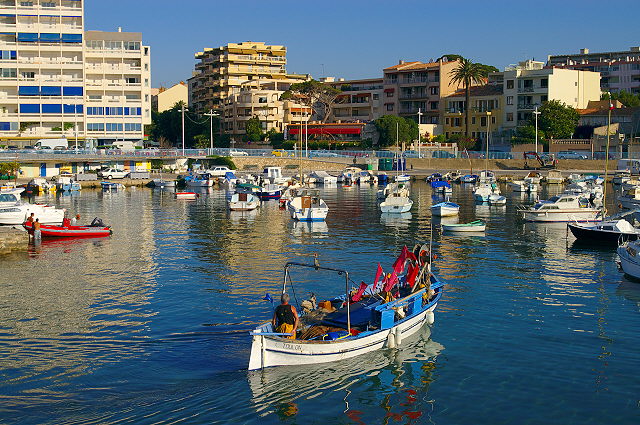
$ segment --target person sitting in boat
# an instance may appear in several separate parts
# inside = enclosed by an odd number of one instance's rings
[[[77,214],[71,219],[70,224],[73,226],[77,225],[77,223],[80,218],[80,214]]]
[[[281,304],[275,309],[272,321],[272,325],[276,332],[281,333],[289,333],[292,335],[287,338],[295,339],[297,329],[299,322],[299,318],[295,307],[289,304],[290,296],[286,293],[281,294]]]

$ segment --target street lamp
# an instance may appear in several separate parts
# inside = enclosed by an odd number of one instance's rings
[[[534,111],[533,113],[535,117],[535,150],[537,154],[538,148],[538,115],[542,113],[538,111],[538,107],[536,106]]]
[[[418,115],[418,138],[417,142],[418,146],[418,156],[420,159],[421,155],[420,156],[421,148],[421,143],[420,132],[421,116],[424,114],[421,112],[421,108],[418,108],[417,117]]]
[[[181,109],[182,127],[182,154],[184,157],[185,153],[185,112],[188,111],[183,102]]]
[[[490,133],[491,115],[491,111],[488,111],[486,112],[487,116],[487,135],[486,142],[487,160],[489,157],[489,153]]]
[[[210,119],[210,147],[212,150],[214,146],[213,131],[213,117],[215,116],[219,116],[219,114],[213,112],[213,108],[212,110],[211,108],[209,113],[205,113],[204,115],[209,117]]]

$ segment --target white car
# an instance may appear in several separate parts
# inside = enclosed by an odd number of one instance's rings
[[[98,176],[103,178],[112,179],[118,179],[125,178],[129,175],[129,171],[126,171],[113,168],[109,168],[111,169],[102,170],[97,173]]]
[[[232,172],[232,170],[225,166],[217,166],[207,171],[211,176],[218,177],[223,177],[225,176],[227,172]]]
[[[248,154],[246,151],[242,151],[232,150],[230,152],[230,156],[248,156]]]

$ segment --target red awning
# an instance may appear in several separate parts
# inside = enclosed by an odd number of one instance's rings
[[[336,135],[341,134],[345,135],[350,134],[361,134],[362,129],[360,127],[356,128],[308,128],[308,134],[332,134]],[[299,134],[300,130],[297,128],[289,128],[289,134],[296,135],[294,134]]]
[[[385,94],[386,93],[390,92],[394,92],[395,90],[394,88],[390,88],[388,89],[384,89]]]

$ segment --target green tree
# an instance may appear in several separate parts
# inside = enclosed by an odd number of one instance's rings
[[[181,109],[184,102],[177,102],[171,109],[161,112],[152,112],[152,124],[149,129],[149,133],[154,140],[167,140],[171,146],[181,146],[182,142],[182,114]],[[196,136],[200,135],[205,136],[208,141],[210,134],[210,124],[209,117],[201,116],[188,110],[185,114],[185,145],[188,147],[195,147]],[[214,134],[218,134],[219,123],[219,119],[214,116]],[[204,139],[200,138],[197,140],[201,141]]]
[[[246,135],[246,139],[249,141],[256,142],[262,140],[263,132],[261,127],[261,123],[258,117],[255,116],[247,120],[245,129]]]
[[[570,138],[575,131],[579,120],[579,114],[574,108],[557,100],[551,100],[544,103],[538,110],[540,113],[538,120],[539,132],[541,129],[546,137],[558,139]],[[533,125],[535,117],[532,117],[529,123]]]
[[[396,141],[400,142],[408,142],[418,138],[418,125],[416,121],[409,119],[393,115],[385,115],[373,121],[379,134],[379,146],[390,146],[396,144]]]
[[[535,125],[526,125],[517,128],[516,134],[512,139],[512,144],[531,144],[535,143]],[[544,143],[545,139],[544,131],[539,128],[538,131],[538,143]]]
[[[292,84],[289,89],[281,95],[281,100],[293,99],[302,103],[312,108],[319,119],[325,123],[329,116],[332,107],[335,102],[337,97],[341,92],[341,90],[312,79],[304,82]]]
[[[465,137],[461,134],[452,134],[448,141],[451,143],[456,143],[459,150],[463,150],[467,149],[470,150],[474,149],[477,143],[475,139]]]
[[[211,146],[210,142],[210,138],[208,135],[198,134],[199,135],[195,135],[193,139],[195,148],[204,149],[208,148]]]
[[[613,100],[617,100],[621,102],[625,107],[636,107],[640,106],[640,94],[638,95],[623,90],[618,92],[612,93],[603,93],[602,98],[603,100],[611,98]]]
[[[465,123],[465,137],[469,138],[470,136],[469,128],[470,120],[470,87],[473,85],[478,85],[486,83],[484,79],[486,77],[485,70],[479,63],[475,63],[467,59],[462,58],[459,62],[458,66],[450,71],[451,80],[449,84],[457,84],[457,88],[462,84],[465,90],[465,112],[466,116]]]

